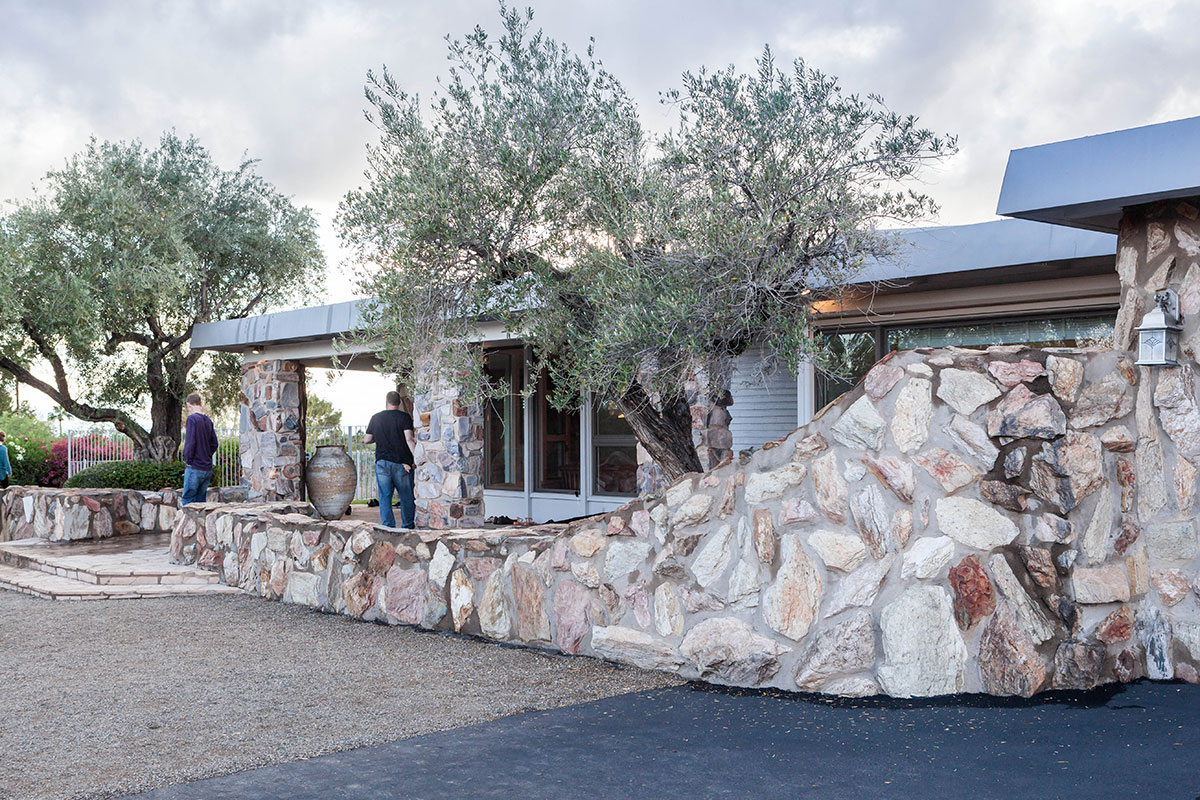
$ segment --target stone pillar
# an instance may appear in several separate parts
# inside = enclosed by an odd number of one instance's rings
[[[1182,201],[1165,201],[1126,209],[1119,230],[1116,267],[1122,288],[1122,301],[1115,328],[1114,350],[1137,350],[1136,329],[1143,315],[1152,308],[1155,293],[1171,287],[1179,292],[1184,330],[1180,338],[1189,360],[1196,361],[1200,327],[1200,197]]]
[[[416,526],[439,529],[480,526],[484,520],[483,479],[484,420],[481,407],[462,399],[458,387],[447,381],[435,380],[430,392],[416,394],[414,398],[414,425],[416,429]]]
[[[303,429],[305,412],[304,391],[304,368],[300,363],[284,360],[265,360],[242,364],[241,403],[239,423],[242,481],[250,501],[300,500],[303,496],[303,475],[305,448]]]

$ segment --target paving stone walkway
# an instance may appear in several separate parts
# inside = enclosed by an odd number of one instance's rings
[[[48,599],[85,600],[114,599],[130,599],[184,595],[238,593],[238,589],[220,584],[216,573],[194,567],[171,564],[169,558],[169,533],[113,537],[109,539],[59,543],[33,538],[0,543],[0,589],[8,589]]]
[[[335,799],[474,797],[535,799],[585,796],[599,798],[998,798],[1192,798],[1200,796],[1200,686],[1144,682],[1085,693],[1051,693],[1032,700],[1005,701],[977,696],[934,701],[830,700],[682,686],[635,693],[491,722],[153,791],[137,797],[152,800],[248,798]]]

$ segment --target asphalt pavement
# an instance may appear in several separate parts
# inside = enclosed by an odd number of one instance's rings
[[[544,711],[519,714],[484,723],[152,791],[137,797],[158,800],[245,798],[496,798],[875,798],[1122,798],[1139,797],[1200,799],[1200,686],[1142,682],[1081,693],[1049,693],[1030,700],[1007,700],[978,696],[916,701],[881,699],[845,700],[773,692],[727,691],[697,684],[645,691]]]

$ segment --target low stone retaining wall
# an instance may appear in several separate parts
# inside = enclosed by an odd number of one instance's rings
[[[1142,678],[1200,680],[1200,615],[1195,500],[1200,431],[1195,377],[1189,367],[1152,372],[1111,351],[1007,349],[979,351],[948,349],[899,353],[875,366],[860,386],[785,439],[702,475],[686,476],[658,496],[568,527],[401,533],[362,523],[325,523],[297,514],[264,513],[249,507],[188,507],[175,530],[181,542],[194,535],[198,557],[231,584],[271,597],[366,619],[478,634],[492,639],[597,656],[720,683],[853,695],[929,696],[962,692],[1020,695]]]
[[[112,536],[142,533],[165,533],[173,529],[180,501],[178,493],[171,490],[157,492],[99,489],[64,489],[15,486],[0,490],[0,541],[36,537],[52,541],[65,541],[108,538]]]

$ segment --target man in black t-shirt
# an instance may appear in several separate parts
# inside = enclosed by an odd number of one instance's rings
[[[376,444],[376,460],[375,467],[380,507],[381,524],[387,527],[396,527],[392,504],[393,492],[399,495],[402,528],[412,529],[415,525],[414,470],[413,451],[416,445],[412,415],[400,409],[401,398],[398,392],[392,391],[386,395],[386,410],[372,415],[363,442]]]

